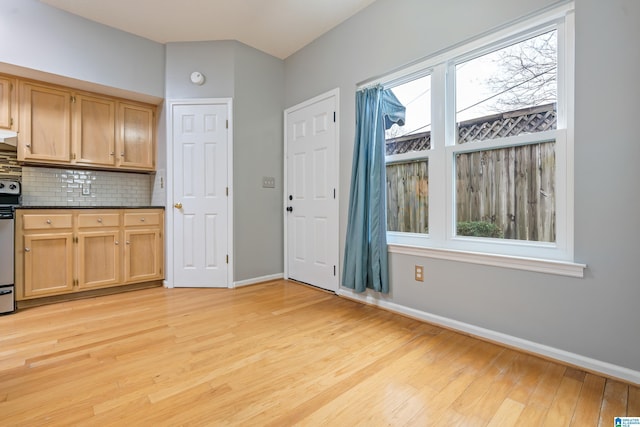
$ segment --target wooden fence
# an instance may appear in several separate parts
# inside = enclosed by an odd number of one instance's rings
[[[555,154],[553,141],[532,145],[461,154],[456,156],[456,221],[483,221],[498,225],[502,230],[506,239],[512,239],[547,242],[555,242]]]
[[[556,226],[555,205],[555,146],[554,141],[531,145],[458,154],[456,158],[456,222],[481,221],[496,224],[502,231],[505,239],[513,239],[546,242],[554,242]],[[427,160],[387,165],[387,213],[388,231],[428,233],[428,173]],[[459,124],[459,142],[507,136],[524,132],[532,132],[556,128],[555,105],[549,105],[477,119]],[[430,132],[387,140],[387,155],[430,149]]]
[[[428,233],[428,173],[427,160],[423,161],[407,163],[391,164],[386,166],[387,194],[387,222],[389,231],[421,233]]]

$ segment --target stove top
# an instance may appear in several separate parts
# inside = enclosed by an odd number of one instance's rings
[[[19,206],[20,204],[21,187],[20,182],[16,180],[0,179],[0,208],[4,208],[3,210],[14,207]]]

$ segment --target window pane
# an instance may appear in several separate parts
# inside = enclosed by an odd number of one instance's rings
[[[386,150],[387,155],[399,154],[408,152],[428,150],[430,146],[431,114],[431,76],[428,75],[391,88],[392,92],[406,108],[405,123],[402,127],[395,124],[385,132],[385,137],[387,141]]]
[[[455,159],[456,177],[456,213],[457,235],[511,239],[545,242],[555,242],[556,235],[555,222],[555,142],[544,142],[530,145],[457,154]]]
[[[387,197],[387,213],[388,231],[419,233],[428,233],[428,160],[423,160],[415,162],[390,164],[386,165]]]
[[[456,65],[456,120],[458,128],[457,143],[485,140],[556,129],[557,75],[557,31],[554,30]]]

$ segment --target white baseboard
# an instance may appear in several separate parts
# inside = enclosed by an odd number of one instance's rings
[[[340,296],[370,305],[377,306],[386,310],[450,329],[524,351],[557,361],[608,377],[622,380],[640,386],[640,372],[616,365],[523,339],[473,325],[397,304],[383,299],[379,299],[365,293],[359,294],[341,287],[336,294]]]
[[[233,285],[235,287],[239,287],[251,285],[259,283],[266,282],[285,278],[283,273],[279,273],[277,274],[270,275],[234,282]]]

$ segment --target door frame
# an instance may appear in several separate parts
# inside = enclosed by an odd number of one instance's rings
[[[333,97],[335,98],[335,156],[334,160],[336,167],[336,199],[335,208],[333,213],[336,219],[336,244],[334,248],[336,263],[336,274],[333,292],[338,292],[339,288],[341,269],[341,262],[339,254],[340,232],[340,218],[339,214],[340,196],[340,131],[340,92],[339,88],[335,88],[284,110],[283,116],[284,126],[284,140],[283,203],[282,207],[284,228],[284,279],[289,279],[289,267],[288,258],[289,254],[288,243],[288,217],[285,213],[288,202],[287,197],[289,193],[288,182],[288,123],[287,118],[289,113],[302,109],[321,101]]]
[[[227,200],[227,252],[229,256],[229,261],[227,265],[227,288],[234,288],[233,227],[233,121],[232,113],[233,111],[232,98],[194,98],[192,99],[169,99],[166,104],[166,163],[167,171],[166,183],[165,234],[165,246],[166,260],[164,285],[168,288],[174,288],[174,236],[173,231],[174,223],[174,202],[173,195],[174,169],[173,153],[174,143],[173,114],[175,106],[194,105],[226,105],[228,121],[227,148],[227,185],[229,189]]]

